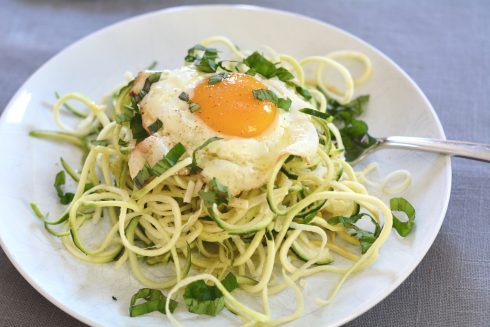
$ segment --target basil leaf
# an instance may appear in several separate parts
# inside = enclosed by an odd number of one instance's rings
[[[349,217],[341,216],[337,216],[329,219],[328,223],[335,225],[340,223],[347,229],[352,230],[350,234],[358,239],[360,243],[361,249],[361,253],[364,254],[376,240],[381,232],[381,228],[378,222],[370,215],[366,213],[360,213]],[[355,225],[359,220],[365,216],[369,217],[375,228],[374,232],[367,231],[362,229]]]
[[[401,197],[397,197],[399,198],[394,198],[390,199],[390,208],[392,212],[393,216],[393,226],[396,230],[400,236],[405,237],[410,233],[413,228],[414,224],[415,216],[415,210],[413,206],[405,199]],[[403,222],[395,215],[395,212],[401,212],[405,213],[408,219],[407,221]]]
[[[203,280],[199,280],[192,283],[188,285],[185,289],[183,297],[184,301],[188,308],[189,312],[200,314],[204,314],[212,316],[216,316],[224,307],[224,298],[221,291],[215,286],[210,286],[206,284]]]
[[[191,172],[193,174],[197,173],[198,172],[200,168],[198,167],[197,162],[196,156],[197,152],[203,149],[211,143],[220,140],[222,140],[222,138],[218,137],[212,137],[208,139],[194,150],[192,155]]]
[[[376,139],[372,137],[368,134],[368,128],[366,123],[362,121],[353,119],[346,127],[340,129],[340,132],[344,146],[345,150],[345,157],[348,162],[352,161],[359,157],[364,150],[376,144]]]
[[[222,80],[227,78],[229,74],[228,72],[221,72],[223,73],[219,73],[212,76],[208,79],[208,84],[210,85],[214,85],[222,81]]]
[[[215,286],[207,285],[202,279],[189,284],[185,289],[183,297],[190,313],[203,314],[212,316],[216,316],[224,307],[224,298],[222,292]],[[239,287],[236,277],[231,273],[229,273],[222,282],[223,286],[230,292]]]
[[[184,154],[186,150],[184,146],[180,143],[178,143],[168,151],[168,153],[152,167],[147,163],[145,163],[144,167],[141,169],[133,180],[136,185],[140,188],[143,186],[150,177],[159,176],[167,170],[176,164],[180,157]]]
[[[184,92],[181,92],[179,96],[179,99],[188,103],[189,105],[189,110],[193,113],[199,110],[200,109],[200,105],[196,103],[192,102],[188,94]]]
[[[124,107],[129,111],[123,114],[116,116],[116,121],[120,124],[129,120],[130,124],[130,128],[132,132],[133,138],[138,142],[149,136],[149,133],[143,128],[142,123],[142,119],[138,104],[146,95],[150,91],[151,85],[159,80],[162,72],[156,72],[149,75],[146,79],[143,87],[139,93],[131,96],[131,102],[124,105]],[[120,92],[123,90],[121,88]]]
[[[287,98],[286,99],[282,98],[278,98],[277,101],[277,106],[282,109],[286,111],[289,111],[292,101],[291,99]]]
[[[130,121],[130,128],[132,132],[133,139],[137,140],[135,141],[140,141],[144,139],[149,136],[149,133],[143,128],[142,123],[142,118],[140,113],[139,112],[133,116]]]
[[[283,67],[278,67],[280,68],[277,68],[274,74],[274,76],[277,76],[279,80],[285,82],[294,78],[294,75],[287,70],[287,69]]]
[[[61,171],[56,174],[54,184],[55,189],[59,198],[61,204],[67,205],[68,204],[73,200],[74,194],[72,193],[65,193],[62,188],[65,184],[66,180],[65,173],[64,171]]]
[[[176,164],[180,157],[184,154],[186,150],[184,146],[180,142],[173,147],[169,151],[165,156],[154,165],[151,169],[151,174],[154,176],[159,176],[167,170]]]
[[[148,129],[152,134],[157,132],[163,125],[162,121],[161,120],[157,118],[155,122],[148,126]]]
[[[284,82],[288,82],[293,79],[294,79],[294,75],[284,67],[278,67],[262,55],[256,51],[242,61],[250,68],[246,73],[253,76],[258,73],[264,77],[269,79],[275,77]]]
[[[297,85],[295,87],[296,92],[300,94],[304,99],[309,100],[313,97],[312,96],[310,92],[305,88],[301,87]]]
[[[199,104],[192,102],[190,102],[189,105],[189,109],[191,113],[193,113],[197,111],[201,108]]]
[[[268,90],[264,89],[256,89],[258,90],[253,90],[252,92],[255,98],[261,101],[263,101],[267,100],[274,103],[275,105],[277,102],[278,98],[273,91]]]
[[[217,61],[216,61],[218,57],[218,53],[217,49],[213,48],[207,48],[199,44],[188,50],[187,56],[185,57],[185,61],[190,63],[194,62],[195,65],[198,70],[207,73],[211,73],[216,71],[219,65]],[[199,52],[202,52],[201,57],[199,57]]]
[[[142,288],[132,296],[130,303],[129,311],[130,317],[134,317],[146,314],[152,312],[157,311],[163,314],[167,314],[165,308],[167,299],[160,290],[146,288]],[[174,312],[178,304],[174,299],[170,299],[169,308],[170,312]],[[146,301],[138,304],[135,303],[140,299]]]
[[[144,167],[141,169],[133,180],[136,185],[137,185],[140,189],[151,176],[152,178],[152,169],[149,165],[148,163],[145,163]]]
[[[255,98],[261,101],[263,101],[267,100],[273,103],[278,107],[287,111],[289,111],[292,102],[289,98],[283,99],[285,98],[278,98],[276,94],[273,91],[264,89],[256,89],[258,90],[253,90],[252,92]]]
[[[222,204],[228,204],[230,196],[228,189],[228,187],[222,184],[214,177],[208,184],[208,191],[200,191],[199,194],[205,205],[208,209],[212,207],[215,202],[218,206]]]
[[[346,104],[341,104],[337,101],[333,99],[327,98],[327,113],[334,117],[335,120],[344,124],[345,125],[349,124],[352,120],[360,116],[364,112],[367,107],[369,100],[369,95],[363,95],[354,99],[350,102]],[[323,90],[317,88],[321,91]]]
[[[183,101],[185,102],[189,102],[190,100],[190,99],[189,95],[185,92],[181,92],[178,98]]]
[[[270,78],[274,77],[277,69],[275,65],[270,61],[266,59],[266,58],[256,51],[246,58],[242,61],[251,69],[253,69],[254,73],[258,73],[266,78]]]
[[[221,282],[228,292],[231,292],[236,289],[239,288],[239,285],[237,280],[234,274],[230,272],[227,275]]]
[[[230,196],[228,189],[228,187],[222,184],[215,178],[213,178],[210,182],[208,186],[210,191],[215,193],[217,198],[217,204],[228,204],[228,203]]]
[[[303,108],[299,110],[301,112],[318,118],[326,120],[327,119],[330,117],[327,113],[322,112],[315,109],[307,108]]]

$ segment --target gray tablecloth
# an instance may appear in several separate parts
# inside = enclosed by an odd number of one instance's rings
[[[448,138],[490,143],[490,1],[376,1],[291,1],[250,1],[254,4],[282,9],[314,17],[342,28],[360,37],[384,52],[402,67],[426,93],[440,117]],[[453,187],[447,215],[441,231],[426,257],[412,275],[384,301],[348,325],[355,326],[490,326],[490,198],[488,188],[490,184],[490,165],[461,159],[453,159]],[[199,3],[199,1],[110,1],[0,0],[0,113],[19,86],[44,62],[63,48],[83,36],[109,24],[134,15],[170,6]],[[54,306],[34,290],[20,275],[0,249],[0,326],[79,326],[83,325]]]

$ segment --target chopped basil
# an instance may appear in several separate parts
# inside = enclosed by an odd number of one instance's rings
[[[189,109],[191,113],[193,113],[197,111],[201,108],[199,104],[192,102],[190,103],[189,104]]]
[[[194,150],[192,155],[191,172],[192,174],[197,173],[200,169],[197,164],[196,156],[197,152],[201,150],[207,146],[211,143],[223,139],[219,137],[212,137],[208,139]]]
[[[381,232],[381,228],[377,221],[370,215],[366,213],[361,213],[348,217],[340,216],[334,217],[328,220],[328,223],[335,225],[340,223],[347,229],[351,230],[351,235],[355,237],[359,240],[361,248],[361,253],[364,254],[376,240]],[[375,230],[372,232],[364,230],[355,225],[359,220],[365,216],[370,218],[371,222],[375,225]]]
[[[278,77],[279,80],[286,82],[294,78],[294,75],[289,72],[288,70],[283,67],[276,67],[276,65],[267,59],[262,55],[256,51],[242,61],[251,69],[247,73],[251,75],[258,73],[264,77],[269,78]]]
[[[189,102],[190,100],[190,99],[189,95],[185,92],[181,92],[179,96],[179,99],[185,102]]]
[[[287,111],[289,111],[291,105],[291,101],[289,98],[283,99],[285,98],[278,98],[276,94],[273,91],[264,89],[256,89],[258,90],[253,90],[252,92],[255,98],[261,101],[263,101],[267,100],[273,103],[278,107]]]
[[[150,91],[151,85],[159,80],[162,72],[154,72],[147,77],[141,91],[137,94],[133,95],[129,95],[130,89],[134,83],[134,81],[132,81],[118,91],[116,97],[122,97],[125,102],[123,105],[124,111],[123,113],[116,115],[115,119],[118,124],[129,122],[133,137],[136,141],[140,141],[149,136],[149,133],[143,128],[141,115],[139,107],[139,103],[146,95]]]
[[[146,288],[142,288],[132,296],[130,303],[129,311],[130,317],[135,317],[143,315],[152,312],[157,311],[163,314],[166,314],[166,305],[167,299],[160,290]],[[178,304],[177,302],[170,298],[169,308],[170,312],[174,312]],[[145,301],[138,304],[135,303],[140,299]]]
[[[131,118],[130,123],[130,128],[132,132],[132,135],[135,140],[140,141],[144,139],[149,136],[148,132],[145,130],[142,124],[142,118],[140,113],[138,112]]]
[[[140,170],[133,180],[136,185],[140,188],[142,187],[149,178],[153,176],[151,166],[147,163],[145,163],[144,167]]]
[[[217,61],[218,57],[218,53],[217,49],[213,48],[208,48],[199,44],[189,49],[186,58],[185,56],[185,61],[190,63],[194,63],[195,67],[202,72],[209,73],[216,72],[219,65]]]
[[[180,157],[184,154],[186,150],[184,146],[180,142],[171,148],[167,154],[152,167],[147,163],[145,163],[144,167],[140,170],[136,176],[133,181],[138,187],[142,187],[145,183],[150,177],[160,176],[162,174],[167,170],[176,164]]]
[[[214,177],[208,184],[208,191],[200,191],[199,194],[204,203],[207,208],[212,208],[213,204],[218,204],[216,205],[224,204],[228,204],[230,196],[228,189],[228,187],[222,184]]]
[[[369,95],[363,95],[354,99],[350,102],[346,104],[341,104],[337,101],[333,99],[328,98],[327,105],[327,113],[332,116],[333,116],[336,121],[344,124],[345,125],[349,124],[351,121],[358,117],[364,112],[367,107],[369,100]]]
[[[69,192],[65,193],[62,188],[65,184],[66,180],[65,173],[64,171],[61,171],[56,174],[54,184],[55,189],[59,198],[61,204],[67,205],[68,204],[73,200],[74,194]]]
[[[192,102],[192,101],[189,96],[186,92],[181,92],[179,96],[179,99],[183,101],[188,103],[189,107],[189,111],[190,110],[192,114],[200,109],[200,105],[196,103]]]
[[[376,139],[372,137],[368,134],[368,125],[363,121],[354,119],[344,127],[340,129],[340,132],[344,146],[345,150],[345,157],[348,162],[352,161],[359,157],[364,150],[372,146],[376,143]]]
[[[325,119],[325,120],[329,118],[329,115],[325,113],[314,109],[308,108],[303,108],[299,110],[300,112],[313,116],[321,119]]]
[[[163,125],[162,121],[161,120],[157,118],[155,122],[152,124],[148,126],[148,131],[149,129],[151,133],[156,133]]]
[[[408,235],[413,228],[414,224],[415,216],[415,210],[413,206],[405,199],[401,197],[397,197],[399,198],[394,198],[390,199],[390,208],[392,212],[393,216],[393,226],[400,236],[405,237]],[[405,213],[408,219],[407,221],[403,222],[396,216],[395,212],[401,212]]]
[[[292,101],[291,99],[287,98],[278,98],[277,102],[277,106],[280,108],[286,110],[284,111],[289,111]]]
[[[222,81],[222,80],[227,78],[229,74],[228,72],[222,72],[211,76],[208,80],[208,84],[211,85],[217,84],[218,83]]]
[[[345,149],[345,157],[348,162],[355,160],[366,149],[372,146],[376,143],[376,139],[370,136],[368,132],[368,126],[364,121],[356,119],[359,116],[365,111],[369,100],[369,95],[364,95],[356,98],[346,104],[341,104],[336,100],[328,98],[326,116],[317,114],[311,110],[305,113],[311,114],[324,119],[329,116],[333,117],[336,124],[340,127],[339,129]],[[321,91],[326,95],[324,91],[320,88],[317,89]]]
[[[297,85],[295,85],[295,88],[296,92],[300,94],[304,99],[309,100],[313,97],[312,96],[310,92],[307,89]]]
[[[188,285],[185,289],[183,297],[190,313],[203,314],[212,316],[216,316],[224,307],[224,296],[217,286],[213,285],[213,286],[208,285],[202,280],[198,280]],[[226,289],[230,292],[239,287],[237,280],[233,273],[229,273],[221,282]]]
[[[238,281],[233,273],[228,273],[227,275],[221,282],[228,292],[231,292],[239,287]]]

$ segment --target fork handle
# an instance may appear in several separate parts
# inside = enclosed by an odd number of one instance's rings
[[[477,160],[485,162],[490,162],[490,144],[477,143],[458,141],[445,140],[426,138],[398,136],[392,136],[380,139],[380,143],[384,146],[395,148],[407,148],[430,152],[440,153],[460,157]]]

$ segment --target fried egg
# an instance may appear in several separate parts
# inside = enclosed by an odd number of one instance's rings
[[[197,163],[202,170],[200,174],[206,183],[214,177],[227,186],[233,195],[264,185],[270,176],[276,162],[283,155],[295,155],[309,159],[315,154],[319,141],[315,127],[308,116],[297,110],[311,106],[278,79],[264,79],[260,77],[237,73],[229,73],[227,77],[215,84],[209,84],[208,79],[213,74],[203,74],[190,67],[184,67],[179,69],[163,71],[158,82],[153,84],[149,92],[140,103],[143,127],[147,128],[159,118],[164,126],[156,133],[136,145],[130,155],[129,166],[131,177],[134,178],[147,161],[151,166],[159,161],[174,145],[180,142],[185,146],[189,155],[209,138],[218,137],[223,139],[214,142],[197,152]],[[262,101],[255,98],[252,90],[265,89],[272,91],[279,97],[292,99],[289,111],[277,108],[275,104],[267,100]],[[183,92],[188,94],[192,102],[199,105],[200,109],[195,112],[189,111],[189,104],[178,97]],[[135,87],[140,87],[147,75],[143,71],[134,82]]]

